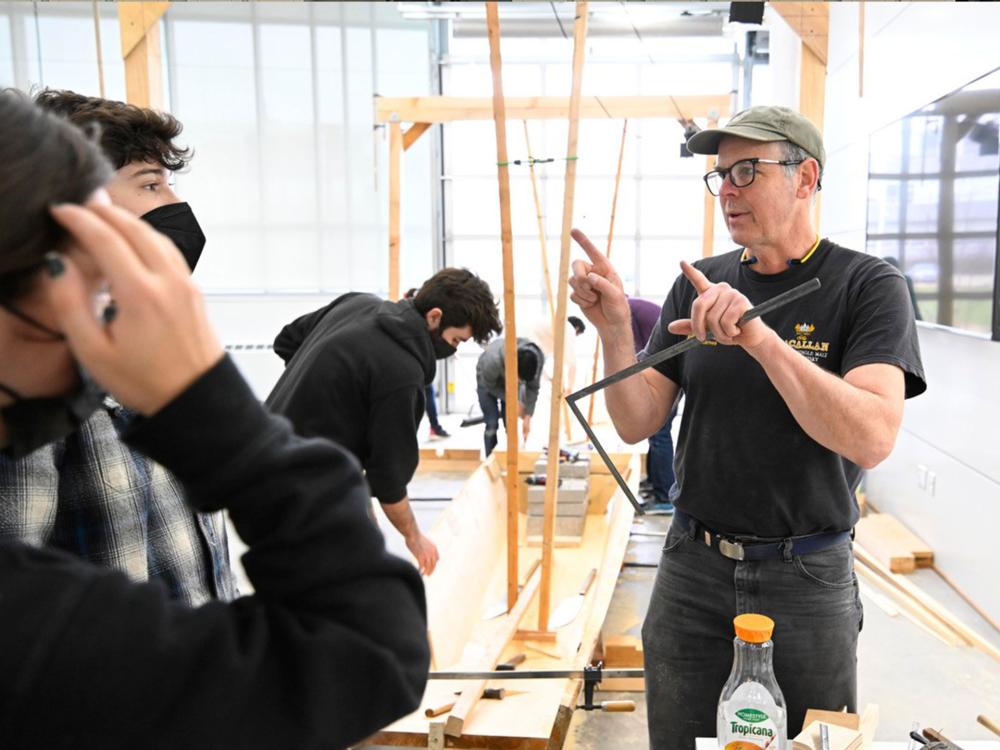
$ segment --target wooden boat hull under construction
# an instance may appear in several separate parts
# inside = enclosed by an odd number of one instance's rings
[[[547,636],[528,632],[538,630],[537,596],[538,570],[531,576],[519,598],[520,622],[508,614],[486,621],[483,615],[504,600],[506,585],[506,500],[500,462],[495,455],[477,467],[430,533],[442,555],[437,570],[426,581],[430,641],[433,654],[432,671],[486,671],[520,653],[527,658],[517,669],[583,669],[594,653],[625,555],[634,510],[600,462],[592,467],[591,504],[582,540],[573,544],[557,537],[553,552],[551,600],[553,609],[566,598],[576,595],[591,569],[598,571],[575,620]],[[479,700],[463,715],[456,717],[447,712],[429,719],[424,712],[460,700],[456,694],[469,687],[478,696],[481,689],[469,682],[430,680],[421,707],[371,738],[368,744],[422,747],[560,749],[582,687],[582,680],[532,679],[490,684],[507,690],[503,700]],[[525,537],[525,516],[520,513],[519,567],[522,584],[541,553],[540,541]],[[639,474],[638,455],[615,454],[614,461],[635,492]],[[447,470],[449,459],[428,454],[421,462],[422,470]],[[529,473],[535,456],[521,455],[521,469]],[[470,456],[451,455],[456,462],[470,462]]]

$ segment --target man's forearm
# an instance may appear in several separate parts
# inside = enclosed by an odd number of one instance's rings
[[[893,407],[892,398],[860,388],[821,368],[791,348],[773,330],[763,343],[747,352],[757,360],[803,430],[818,443],[864,468],[871,468],[883,460],[893,448],[900,421],[899,409]]]
[[[409,539],[420,533],[408,496],[403,499],[395,503],[382,503],[381,506],[385,514],[391,523],[396,529],[405,539]]]
[[[604,391],[608,411],[618,433],[626,442],[634,443],[646,438],[662,426],[671,405],[667,404],[664,411],[657,395],[643,376],[639,374],[608,387]],[[636,363],[633,334],[630,326],[601,338],[604,351],[605,377],[612,375]],[[662,419],[656,420],[662,411]]]

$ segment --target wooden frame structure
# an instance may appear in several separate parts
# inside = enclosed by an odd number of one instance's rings
[[[474,120],[497,120],[495,98],[430,96],[426,97],[375,97],[375,122],[389,126],[389,297],[397,300],[400,292],[399,262],[401,247],[401,230],[400,199],[402,154],[433,124]],[[693,96],[664,94],[653,96],[619,96],[599,97],[578,95],[578,119],[649,119],[705,119],[713,122],[730,114],[731,96],[727,94]],[[565,119],[569,117],[572,97],[502,97],[503,120]],[[556,335],[565,327],[565,305],[560,320],[554,321]],[[706,225],[710,224],[714,205],[706,200],[706,210],[709,214]],[[517,490],[515,486],[508,488],[512,503]],[[513,297],[513,284],[504,294]],[[568,254],[568,231],[563,239]],[[560,355],[556,365],[562,365]],[[558,425],[558,415],[553,421]],[[507,159],[497,158],[502,163]]]

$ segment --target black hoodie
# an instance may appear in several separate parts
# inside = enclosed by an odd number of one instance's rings
[[[330,438],[352,452],[364,466],[372,493],[382,504],[402,501],[419,460],[417,428],[424,411],[424,387],[434,379],[436,363],[427,323],[409,300],[390,302],[369,294],[349,293],[333,301],[330,305],[301,317],[284,327],[274,341],[274,351],[286,361],[286,369],[266,401],[270,409],[290,419],[299,435]]]

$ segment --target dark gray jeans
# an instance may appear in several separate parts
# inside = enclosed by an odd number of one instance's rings
[[[693,538],[675,522],[668,532],[642,633],[645,659],[648,724],[651,750],[693,750],[697,736],[715,737],[717,702],[733,665],[733,617],[744,612],[763,613],[774,620],[774,670],[788,709],[788,737],[798,734],[807,708],[856,711],[856,648],[863,617],[850,541],[820,552],[784,560],[741,562],[731,560]]]

